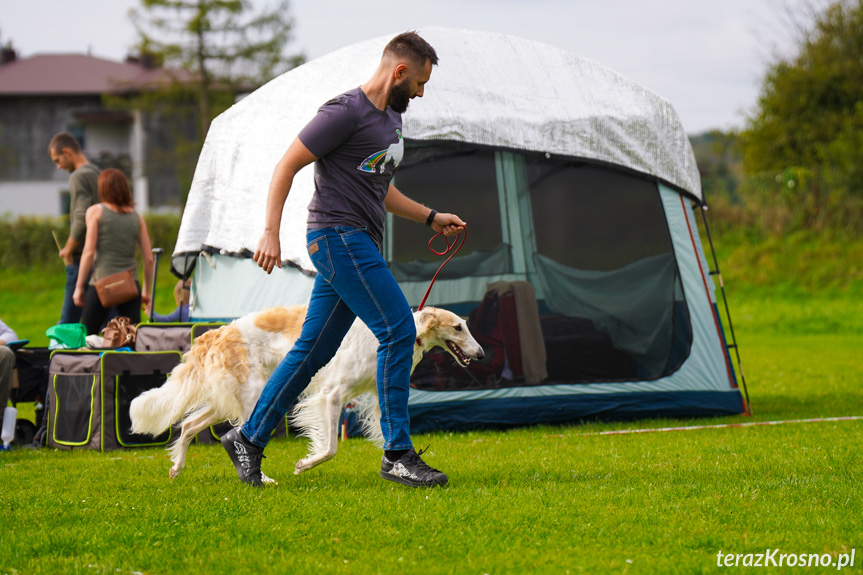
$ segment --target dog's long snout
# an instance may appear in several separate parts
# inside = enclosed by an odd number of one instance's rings
[[[476,356],[476,360],[480,360],[484,359],[485,355],[484,351],[481,346],[477,345],[478,350]]]

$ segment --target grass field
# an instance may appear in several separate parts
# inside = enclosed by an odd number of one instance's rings
[[[379,450],[359,439],[346,441],[333,461],[298,477],[292,474],[294,462],[306,452],[304,442],[292,438],[272,442],[263,469],[281,485],[257,491],[241,485],[220,446],[192,446],[184,475],[173,481],[167,477],[169,463],[162,449],[102,453],[20,449],[0,454],[0,512],[4,524],[0,538],[0,573],[518,573],[715,573],[718,553],[829,554],[833,561],[855,550],[854,573],[863,567],[863,456],[863,420],[610,436],[589,435],[602,430],[863,415],[863,352],[863,298],[857,282],[834,285],[825,293],[784,281],[782,289],[752,283],[728,290],[754,416],[693,420],[649,420],[464,433],[439,433],[414,438],[418,446],[432,445],[425,460],[448,473],[451,485],[441,490],[411,490],[379,479]],[[38,272],[0,278],[0,312],[7,316],[18,294],[38,295]],[[166,285],[160,309],[170,309],[170,278],[160,270]],[[27,313],[36,318],[49,298]],[[808,569],[814,572],[837,571],[833,566]],[[766,572],[798,571],[776,567]]]

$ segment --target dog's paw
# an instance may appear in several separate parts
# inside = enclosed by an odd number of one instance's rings
[[[181,470],[173,467],[169,470],[169,477],[173,479],[174,478],[175,478],[180,474]]]
[[[266,475],[262,472],[261,474],[262,478],[262,483],[266,485],[276,485],[279,483]]]
[[[305,458],[298,461],[295,466],[295,472],[294,470],[295,475],[298,475],[311,468],[311,467],[308,463],[308,458]]]

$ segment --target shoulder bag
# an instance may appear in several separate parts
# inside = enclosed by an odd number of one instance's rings
[[[138,288],[136,284],[136,277],[131,269],[104,277],[95,281],[95,288],[100,301],[104,308],[110,308],[120,304],[125,303],[133,299],[139,295]]]

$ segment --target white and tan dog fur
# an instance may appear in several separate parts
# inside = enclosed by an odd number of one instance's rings
[[[183,470],[188,446],[197,433],[216,423],[227,421],[240,426],[248,419],[270,375],[299,337],[307,306],[295,306],[289,308],[279,307],[241,317],[230,324],[199,336],[163,386],[143,393],[131,403],[130,412],[133,432],[158,435],[182,419],[181,434],[170,449],[173,465],[168,474],[174,478]],[[383,444],[376,384],[377,354],[378,341],[364,323],[357,319],[347,334],[334,358],[315,375],[292,412],[291,421],[310,442],[309,454],[296,463],[295,474],[302,473],[334,457],[337,450],[339,414],[345,405],[356,399],[366,436],[378,445]],[[445,348],[463,366],[484,355],[481,347],[471,335],[464,320],[447,310],[428,307],[414,313],[417,335],[412,362],[411,373],[426,351],[438,346]]]

